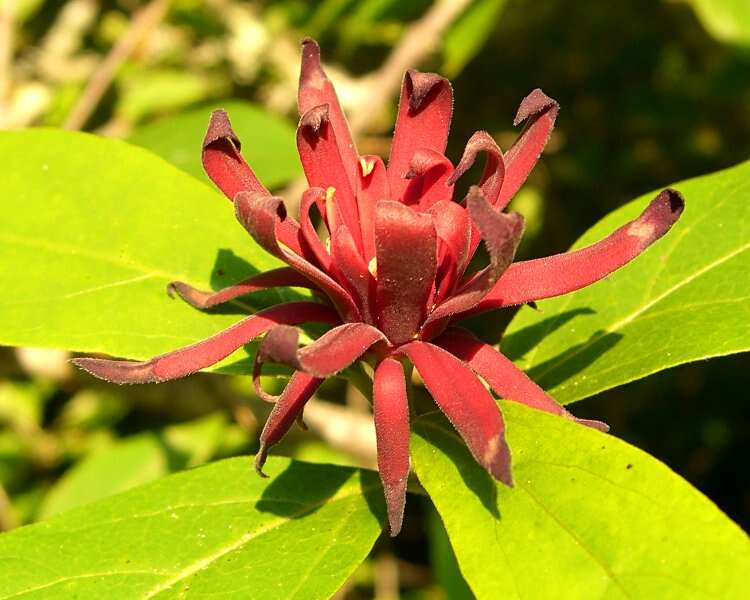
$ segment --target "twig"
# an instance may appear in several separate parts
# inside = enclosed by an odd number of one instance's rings
[[[382,108],[398,89],[405,71],[419,64],[438,47],[442,35],[466,8],[471,0],[436,0],[432,6],[417,22],[410,24],[402,38],[391,52],[383,65],[373,75],[369,76],[368,93],[364,95],[365,99],[353,112],[350,121],[352,132],[356,135],[365,131],[380,114]]]
[[[17,527],[19,524],[18,520],[13,512],[10,499],[3,485],[0,483],[0,531],[8,531]]]
[[[13,32],[15,5],[15,0],[5,0],[1,3],[0,10],[0,129],[6,128],[9,123],[9,101],[12,88],[12,66],[13,44]]]
[[[138,11],[134,16],[128,29],[111,49],[95,71],[83,92],[68,116],[63,127],[70,130],[80,129],[84,126],[110,85],[118,69],[134,51],[145,35],[164,18],[168,5],[168,0],[152,0],[149,4]]]

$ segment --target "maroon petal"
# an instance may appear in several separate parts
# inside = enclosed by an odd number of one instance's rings
[[[280,324],[297,324],[305,322],[319,322],[333,325],[340,323],[340,319],[333,310],[324,305],[308,302],[292,302],[271,307],[248,317],[229,328],[205,340],[186,347],[154,358],[146,362],[138,362],[88,358],[73,359],[73,363],[99,378],[118,384],[160,382],[180,378],[212,365],[218,362],[245,344]]]
[[[266,477],[262,470],[266,460],[268,449],[283,437],[301,413],[305,404],[312,396],[324,380],[299,372],[295,372],[283,392],[280,396],[266,422],[260,437],[260,447],[255,459],[255,469],[262,476]]]
[[[385,340],[385,336],[376,328],[364,323],[346,323],[328,331],[311,344],[298,350],[298,332],[296,328],[283,325],[270,330],[258,349],[259,362],[273,361],[291,366],[300,371],[319,377],[326,377],[334,375],[349,366],[375,344]]]
[[[208,129],[203,142],[202,153],[202,160],[205,171],[212,180],[231,201],[239,191],[249,191],[269,195],[268,191],[259,181],[240,153],[241,146],[240,141],[232,129],[226,112],[222,110],[212,112]]]
[[[189,304],[197,308],[206,309],[229,301],[246,294],[265,289],[277,287],[297,287],[313,289],[318,289],[308,279],[291,268],[283,267],[249,277],[241,282],[223,289],[217,292],[208,292],[199,290],[181,281],[173,281],[168,284],[167,289],[170,296],[175,292]]]
[[[610,429],[606,424],[599,421],[577,419],[496,349],[476,338],[467,331],[452,328],[433,342],[465,362],[472,370],[484,379],[498,396],[524,404],[535,409],[572,419],[583,424],[606,432]]]
[[[515,305],[568,293],[596,282],[631,261],[670,229],[684,210],[684,199],[680,193],[672,189],[666,189],[657,196],[637,219],[621,227],[606,238],[597,243],[577,251],[513,264],[497,282],[492,290],[471,313],[475,313],[511,305]]]
[[[373,155],[367,155],[360,158],[359,165],[357,195],[359,217],[364,249],[364,257],[368,262],[375,257],[375,218],[377,201],[391,199],[386,169],[381,158]]]
[[[346,167],[338,146],[336,135],[330,120],[330,107],[325,104],[311,109],[304,114],[300,121],[297,134],[297,144],[300,157],[309,185],[325,189],[334,188],[333,200],[344,222],[354,237],[361,254],[362,246],[357,205],[354,194],[354,188],[350,182]],[[353,168],[358,167],[355,161]],[[329,221],[329,226],[334,226]]]
[[[391,536],[396,536],[401,529],[406,498],[406,491],[410,467],[409,446],[409,411],[403,366],[397,359],[385,358],[375,369],[373,384],[373,410],[377,441],[378,470],[383,484],[387,506]]]
[[[392,201],[382,201],[378,203],[375,227],[377,272],[376,300],[381,329],[393,344],[404,343],[415,336],[426,315],[427,305],[433,286],[436,270],[436,232],[430,215],[417,213],[405,205]]]
[[[462,158],[448,181],[450,185],[455,184],[458,180],[474,163],[478,154],[483,151],[487,156],[484,171],[478,185],[491,205],[495,205],[499,196],[505,176],[505,166],[502,153],[493,138],[486,131],[479,131],[474,133],[467,143]]]
[[[475,458],[493,477],[509,486],[513,485],[511,469],[511,455],[504,436],[504,422],[500,410],[495,401],[472,371],[461,361],[446,351],[430,343],[415,341],[400,347],[399,351],[409,358],[423,379],[426,387],[441,410],[448,418],[465,441]]]
[[[329,116],[342,162],[347,174],[351,189],[355,189],[358,177],[358,153],[344,113],[341,107],[333,85],[327,77],[321,65],[320,56],[320,49],[317,43],[308,37],[302,41],[302,60],[299,84],[298,98],[299,114],[303,115],[315,107],[325,104],[329,106]]]
[[[470,257],[471,224],[467,211],[460,205],[452,201],[444,200],[434,204],[428,211],[432,217],[439,242],[439,248],[443,247],[445,251],[440,252],[436,280],[438,288],[434,302],[439,303],[449,294],[453,292],[458,279],[463,273],[469,263]]]
[[[321,241],[313,224],[310,217],[310,211],[313,205],[317,207],[322,217],[325,215],[325,191],[321,188],[310,188],[303,193],[300,208],[300,226],[305,253],[312,258],[314,257],[316,264],[326,272],[330,272],[332,263],[330,255]]]
[[[401,199],[408,183],[403,177],[409,170],[410,163],[415,152],[419,149],[430,149],[442,154],[446,147],[452,114],[453,97],[450,83],[445,79],[435,74],[408,70],[404,77],[399,107],[388,165],[388,176],[393,199]]]
[[[360,313],[349,294],[329,276],[302,257],[279,244],[277,237],[281,224],[286,221],[286,211],[281,198],[248,193],[239,193],[235,199],[235,210],[237,218],[257,242],[270,253],[280,258],[311,281],[328,296],[345,321],[360,321]]]
[[[404,204],[417,207],[420,212],[426,211],[438,201],[451,200],[453,196],[453,185],[448,183],[453,169],[452,163],[442,154],[430,149],[419,149],[413,155],[409,165],[409,169],[404,176],[408,183],[401,199]]]
[[[357,304],[365,322],[369,324],[376,324],[374,312],[375,281],[364,260],[357,250],[354,240],[345,225],[342,224],[331,236],[331,253],[336,270],[339,274],[339,281],[344,281],[347,288]]]
[[[454,295],[438,306],[430,315],[423,327],[422,335],[423,339],[430,339],[445,326],[448,317],[469,310],[476,305],[489,293],[500,276],[511,264],[522,235],[524,223],[523,218],[516,213],[508,214],[496,211],[484,197],[480,189],[473,185],[467,196],[467,206],[473,222],[483,237],[490,257],[490,265],[476,275]]]
[[[545,95],[542,90],[537,88],[533,91],[522,101],[514,121],[515,126],[526,120],[526,124],[516,141],[504,156],[505,162],[505,180],[495,207],[501,210],[505,207],[527,178],[537,161],[548,141],[554,125],[559,109],[559,103]]]

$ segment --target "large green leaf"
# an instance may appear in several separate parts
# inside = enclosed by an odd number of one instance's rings
[[[383,512],[379,480],[375,474],[342,467],[301,463],[279,458],[268,459],[269,480],[256,476],[249,458],[223,461],[175,475],[59,516],[0,536],[0,599],[15,597],[100,599],[201,598],[220,596],[228,598],[329,598],[364,559],[381,530]]]
[[[571,599],[606,598],[741,598],[750,588],[750,542],[745,534],[702,495],[659,461],[615,438],[566,420],[504,401],[508,439],[513,454],[515,487],[511,490],[495,482],[480,468],[446,421],[433,415],[417,419],[411,448],[418,477],[433,500],[445,524],[462,572],[478,598],[561,598]]]
[[[179,279],[203,288],[220,287],[280,264],[257,246],[234,218],[232,205],[218,193],[149,152],[121,141],[55,130],[0,132],[0,153],[4,161],[0,182],[4,214],[0,222],[0,335],[0,344],[53,347],[142,359],[198,341],[238,321],[240,310],[204,313],[166,295],[167,282]],[[242,349],[228,363],[248,355]],[[277,292],[269,292],[269,298],[283,299]]]
[[[749,162],[725,171],[675,184],[686,198],[685,212],[671,231],[633,262],[604,280],[577,292],[539,303],[540,313],[524,307],[512,322],[502,343],[502,349],[560,402],[571,402],[672,366],[695,360],[750,350],[750,166]],[[634,201],[608,215],[584,235],[574,246],[579,247],[596,241],[637,215],[649,201],[650,195]]]
[[[247,102],[228,100],[183,112],[174,116],[166,117],[138,129],[129,138],[130,142],[149,149],[180,168],[208,183],[208,179],[203,170],[201,162],[201,144],[206,131],[211,111],[218,108],[226,110],[231,120],[233,128],[243,143],[243,154],[261,181],[268,187],[277,187],[301,175],[301,167],[296,149],[295,130],[290,123],[260,107]]]
[[[697,15],[706,29],[715,37],[726,42],[750,45],[750,3],[746,0],[684,0],[692,5]]]

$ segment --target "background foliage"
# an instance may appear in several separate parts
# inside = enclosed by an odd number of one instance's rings
[[[185,173],[129,152],[122,155],[144,179],[104,183],[96,177],[118,154],[119,142],[103,141],[89,178],[80,181],[81,158],[57,132],[36,132],[34,153],[12,147],[15,133],[3,138],[2,203],[15,208],[4,217],[0,267],[10,277],[10,265],[65,271],[69,288],[54,286],[28,304],[22,281],[5,293],[2,318],[21,333],[5,326],[3,341],[95,351],[117,341],[123,354],[147,355],[202,336],[210,327],[235,320],[241,309],[205,316],[163,296],[163,281],[177,276],[197,285],[217,284],[252,265],[260,269],[270,264],[231,223],[231,212],[210,189],[194,185],[189,176],[201,178],[197,151],[209,109],[220,104],[229,109],[250,161],[266,184],[280,189],[300,174],[293,143],[298,38],[317,36],[346,106],[353,111],[366,100],[370,75],[432,3],[387,1],[255,2],[173,0],[120,66],[93,111],[76,128],[126,140],[157,153]],[[523,258],[561,251],[601,217],[630,199],[672,182],[716,171],[750,158],[750,56],[745,3],[736,0],[676,2],[582,2],[511,0],[474,0],[449,26],[439,46],[422,58],[421,69],[441,71],[453,79],[457,106],[449,154],[455,160],[472,131],[489,130],[505,149],[516,135],[510,123],[520,98],[537,85],[561,102],[562,110],[551,145],[514,205],[530,222],[521,252]],[[247,378],[203,375],[170,384],[122,389],[105,386],[69,369],[65,353],[24,348],[0,351],[0,529],[35,522],[178,471],[220,458],[252,453],[267,408],[252,397]],[[614,389],[593,383],[586,393],[565,391],[587,373],[594,378],[602,364],[541,382],[567,401],[598,394],[576,405],[576,414],[608,420],[617,436],[659,458],[703,492],[747,531],[750,526],[750,482],[742,459],[750,450],[746,393],[748,383],[746,354],[681,366]],[[127,32],[141,5],[133,1],[16,1],[12,19],[12,60],[0,67],[0,128],[67,126],[84,89],[110,49]],[[315,592],[326,597],[345,581],[342,597],[470,597],[429,498],[411,495],[403,534],[394,541],[380,538],[365,564],[338,564],[335,577]],[[115,222],[98,229],[124,198],[141,221],[190,231],[189,238],[151,240],[108,260],[98,272],[81,256],[40,255],[38,247],[79,243],[59,228],[56,239],[36,240],[35,251],[13,242],[46,220],[51,231],[74,218],[86,223],[92,242],[117,229]],[[57,213],[55,189],[23,195],[29,180],[39,185],[46,152],[70,170],[70,189],[107,190],[98,212]],[[748,223],[746,210],[722,211],[722,200],[747,188],[744,171],[684,187],[689,203],[685,219],[698,218],[688,190],[705,199],[706,228],[718,222]],[[294,458],[370,466],[356,448],[347,454],[314,440],[323,431],[311,423],[312,433],[295,432],[278,450]],[[105,307],[124,301],[118,292],[126,292],[133,311],[155,320],[143,328],[172,327],[167,336],[131,346]],[[79,300],[80,311],[61,320],[44,319],[66,295],[159,270],[154,258],[185,267]],[[196,485],[213,489],[236,469],[236,479],[223,500],[256,493],[246,464],[239,459],[196,472]],[[281,548],[311,528],[341,525],[336,507],[295,520],[282,515]],[[719,272],[709,287],[690,292],[725,300],[747,297],[741,272]],[[385,154],[393,109],[387,108],[361,135],[360,151]],[[157,569],[162,573],[143,577],[143,590],[155,590],[185,570],[187,564],[154,565],[151,560],[130,570]],[[349,506],[356,526],[370,545],[379,530],[364,496]],[[331,382],[319,395],[363,414],[363,399],[339,382]],[[503,344],[521,360],[527,343],[517,335],[534,315],[521,314]],[[723,325],[738,340],[729,352],[744,349],[748,321],[739,309]],[[690,340],[718,334],[709,308],[699,309],[704,333],[683,328]],[[706,250],[684,241],[695,253],[739,250],[748,242],[741,234]],[[332,495],[360,489],[359,472],[347,471],[346,481],[331,479]],[[427,471],[418,471],[430,439],[419,433],[415,466],[430,494]],[[476,593],[489,597],[494,591],[463,564],[463,572]],[[149,206],[137,185],[161,185],[163,201]],[[599,329],[598,315],[587,330],[548,344],[577,344]],[[96,335],[76,343],[72,332],[93,320],[101,326]],[[68,512],[47,533],[51,545],[78,513]],[[727,530],[723,550],[746,546],[743,533]],[[79,512],[104,522],[117,504]],[[498,340],[512,316],[508,310],[490,328]],[[458,551],[462,526],[442,516]],[[237,530],[264,526],[237,512]],[[672,328],[679,330],[697,314],[677,314]],[[350,554],[364,557],[370,546],[358,539]],[[116,501],[127,507],[138,502],[138,490]],[[224,532],[209,543],[232,545],[234,538]],[[183,526],[190,532],[205,516],[199,512]],[[151,271],[128,272],[135,258]],[[537,362],[519,363],[533,369],[545,357],[542,343]],[[721,353],[695,350],[690,359]],[[541,317],[554,316],[558,308],[550,304]],[[30,224],[24,205],[41,219]],[[281,492],[300,499],[298,488]],[[113,569],[102,555],[101,571]],[[624,211],[607,218],[621,223]],[[290,571],[294,583],[304,576]]]

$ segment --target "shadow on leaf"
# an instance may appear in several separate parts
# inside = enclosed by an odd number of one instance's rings
[[[516,361],[523,358],[526,354],[541,342],[544,338],[565,325],[575,318],[582,315],[591,315],[597,312],[587,307],[574,309],[543,319],[536,323],[506,336],[502,339],[501,348],[504,354],[511,360]]]

